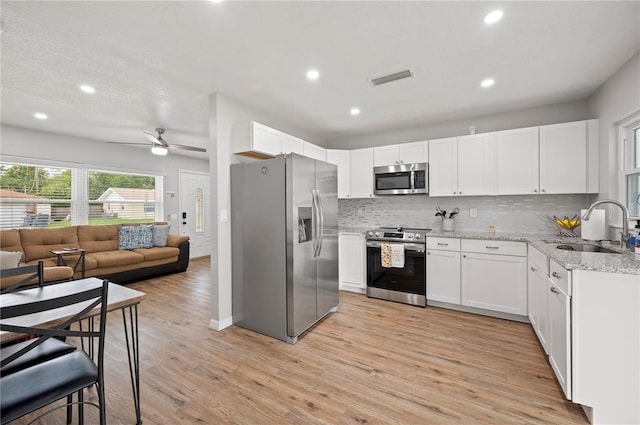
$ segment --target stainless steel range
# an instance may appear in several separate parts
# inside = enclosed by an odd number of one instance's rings
[[[426,233],[432,229],[383,227],[366,232],[367,264],[367,295],[370,297],[399,302],[424,307],[426,306]]]

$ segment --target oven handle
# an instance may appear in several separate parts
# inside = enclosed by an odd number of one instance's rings
[[[426,252],[425,251],[425,245],[416,243],[399,243],[403,245],[405,250],[410,251],[422,253]],[[366,241],[366,248],[380,248],[383,243],[390,243],[392,244],[396,242],[371,241]]]

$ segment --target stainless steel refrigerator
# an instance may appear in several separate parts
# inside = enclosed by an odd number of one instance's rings
[[[294,154],[272,159],[231,165],[232,291],[234,324],[294,344],[301,334],[338,306],[338,221],[337,170],[335,165]]]

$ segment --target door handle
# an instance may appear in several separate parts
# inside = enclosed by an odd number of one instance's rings
[[[316,190],[316,196],[319,209],[318,216],[319,214],[319,226],[320,230],[318,240],[318,244],[317,257],[320,256],[323,244],[324,234],[324,213],[323,206],[319,191]]]
[[[319,206],[318,206],[316,190],[314,188],[311,193],[312,195],[313,224],[312,236],[313,246],[313,259],[317,258],[318,254],[318,250],[319,230],[320,232],[319,225]]]

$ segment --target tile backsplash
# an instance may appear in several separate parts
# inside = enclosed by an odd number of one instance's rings
[[[544,215],[564,217],[565,215],[570,218],[589,206],[589,195],[497,196],[459,197],[441,197],[433,198],[422,195],[408,195],[358,199],[339,199],[339,223],[341,227],[357,227],[372,228],[384,226],[397,226],[440,229],[441,219],[435,215],[437,205],[448,214],[457,206],[461,211],[455,219],[455,229],[463,231],[488,231],[491,224],[495,226],[496,232],[521,232],[526,233],[557,232],[555,226],[544,218]],[[470,217],[470,208],[477,208],[477,218]]]

